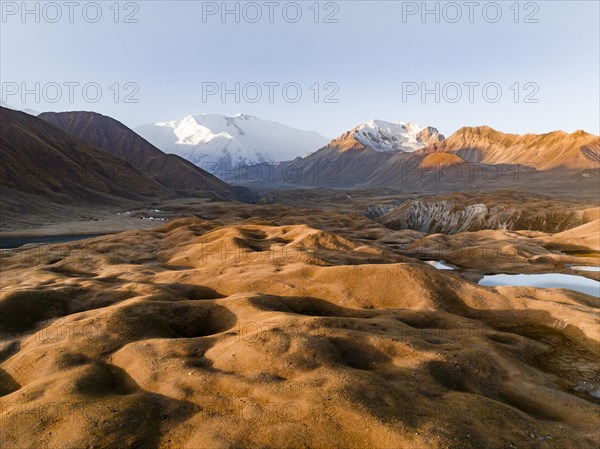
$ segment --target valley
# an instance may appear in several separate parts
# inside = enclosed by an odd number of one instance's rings
[[[598,257],[567,255],[568,247],[598,254],[599,242],[586,240],[587,233],[571,235],[568,245],[555,233],[501,230],[429,235],[413,230],[392,230],[364,216],[361,201],[342,203],[335,191],[318,209],[282,204],[259,205],[193,201],[160,205],[169,221],[146,230],[132,230],[89,239],[2,252],[1,299],[1,358],[3,424],[8,444],[16,447],[31,442],[43,447],[75,447],[100,437],[106,444],[169,448],[234,445],[276,447],[285,434],[288,447],[364,447],[365,441],[372,447],[385,448],[399,444],[414,447],[502,447],[519,444],[589,448],[597,446],[598,373],[598,298],[571,290],[522,287],[487,287],[476,284],[483,272],[572,272],[570,265],[598,264]],[[444,259],[462,268],[452,271],[438,270],[419,259]],[[496,423],[498,432],[482,431],[481,422]],[[19,304],[27,304],[29,314],[21,314]],[[594,280],[599,273],[577,272]]]
[[[295,182],[228,182],[177,156],[166,154],[117,121],[94,113],[45,113],[35,117],[2,109],[2,205],[0,265],[0,440],[8,447],[79,448],[102,440],[102,447],[187,448],[247,447],[290,448],[498,448],[519,447],[588,448],[597,447],[600,403],[599,351],[600,265],[600,169],[589,156],[595,154],[588,136],[563,135],[559,153],[577,162],[542,169],[473,156],[429,127],[369,122],[385,129],[383,140],[369,124],[303,158],[266,165],[277,175],[293,165],[300,168]],[[320,163],[335,168],[337,183],[325,187],[311,179]],[[464,144],[479,145],[497,159],[499,142]],[[465,169],[469,175],[451,177],[451,167]]]
[[[0,449],[598,449],[600,442],[600,1],[529,1],[491,2],[335,1],[122,1],[102,2],[0,1]]]

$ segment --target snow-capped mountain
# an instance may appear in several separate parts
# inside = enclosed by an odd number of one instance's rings
[[[352,137],[361,144],[368,148],[378,151],[387,152],[393,152],[398,151],[411,152],[424,147],[432,143],[442,141],[445,137],[439,133],[437,129],[430,126],[426,127],[421,127],[414,123],[407,123],[400,121],[394,123],[380,120],[371,120],[370,122],[360,125],[354,129]]]
[[[315,132],[299,130],[273,121],[264,120],[244,114],[239,114],[232,117],[215,114],[202,114],[165,122],[161,122],[140,126],[135,131],[164,152],[177,154],[201,167],[210,168],[210,164],[225,164],[229,167],[246,164],[265,163],[272,163],[289,160],[306,155],[327,144],[328,139]]]
[[[276,178],[283,182],[301,185],[337,187],[349,187],[393,184],[407,173],[403,163],[410,162],[415,168],[425,155],[420,150],[442,143],[445,137],[432,127],[421,127],[413,123],[399,122],[392,123],[380,120],[371,120],[370,122],[359,125],[332,140],[325,146],[305,157],[279,164],[276,169]],[[454,160],[462,160],[459,156]]]

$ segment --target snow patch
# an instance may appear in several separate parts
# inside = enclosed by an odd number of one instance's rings
[[[177,154],[197,165],[210,171],[218,166],[220,169],[235,168],[239,165],[270,163],[292,160],[300,156],[305,156],[325,146],[329,140],[315,132],[299,130],[273,121],[264,120],[245,114],[239,113],[232,117],[216,114],[189,115],[179,119],[140,126],[135,131],[164,152]]]
[[[399,122],[389,122],[375,119],[357,127],[354,133],[355,139],[363,145],[374,150],[384,152],[393,152],[397,151],[410,152],[420,149],[434,142],[438,142],[444,139],[437,129],[432,127],[422,127],[414,123],[398,121]]]

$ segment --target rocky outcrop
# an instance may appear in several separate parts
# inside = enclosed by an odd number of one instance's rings
[[[392,229],[410,229],[428,233],[442,233],[449,234],[486,229],[512,229],[521,216],[521,212],[517,209],[497,207],[488,208],[485,204],[475,204],[461,208],[448,201],[426,202],[415,200],[394,209],[381,217],[380,221]]]
[[[500,195],[501,200],[492,203],[475,201],[479,198],[458,197],[454,198],[449,197],[414,199],[403,202],[371,206],[365,215],[383,224],[388,228],[397,230],[408,229],[431,234],[435,233],[452,234],[484,230],[528,230],[552,233],[561,232],[581,225],[594,218],[593,210],[563,203],[560,207],[548,208],[542,198],[533,197],[528,199],[516,198],[510,201]]]
[[[374,219],[386,214],[397,207],[398,205],[402,204],[402,201],[396,201],[389,204],[373,205],[368,206],[368,210],[364,215],[369,218]]]

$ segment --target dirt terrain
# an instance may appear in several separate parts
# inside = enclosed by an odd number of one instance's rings
[[[106,210],[94,211],[96,221],[74,219],[68,227],[48,223],[49,229],[83,233],[142,224],[150,229],[134,229],[87,240],[2,251],[0,286],[0,436],[2,447],[79,448],[83,447],[204,448],[254,447],[259,448],[594,448],[600,444],[600,339],[598,298],[564,289],[478,286],[474,281],[487,272],[571,272],[569,266],[598,264],[598,220],[589,212],[586,224],[554,234],[535,231],[488,230],[430,235],[414,230],[393,230],[365,215],[369,206],[399,199],[395,192],[278,192],[266,196],[262,206],[191,199],[134,207],[126,217]],[[438,270],[418,259],[446,259],[462,268],[455,271]],[[149,214],[168,221],[148,221]],[[579,272],[593,279],[597,272]]]

